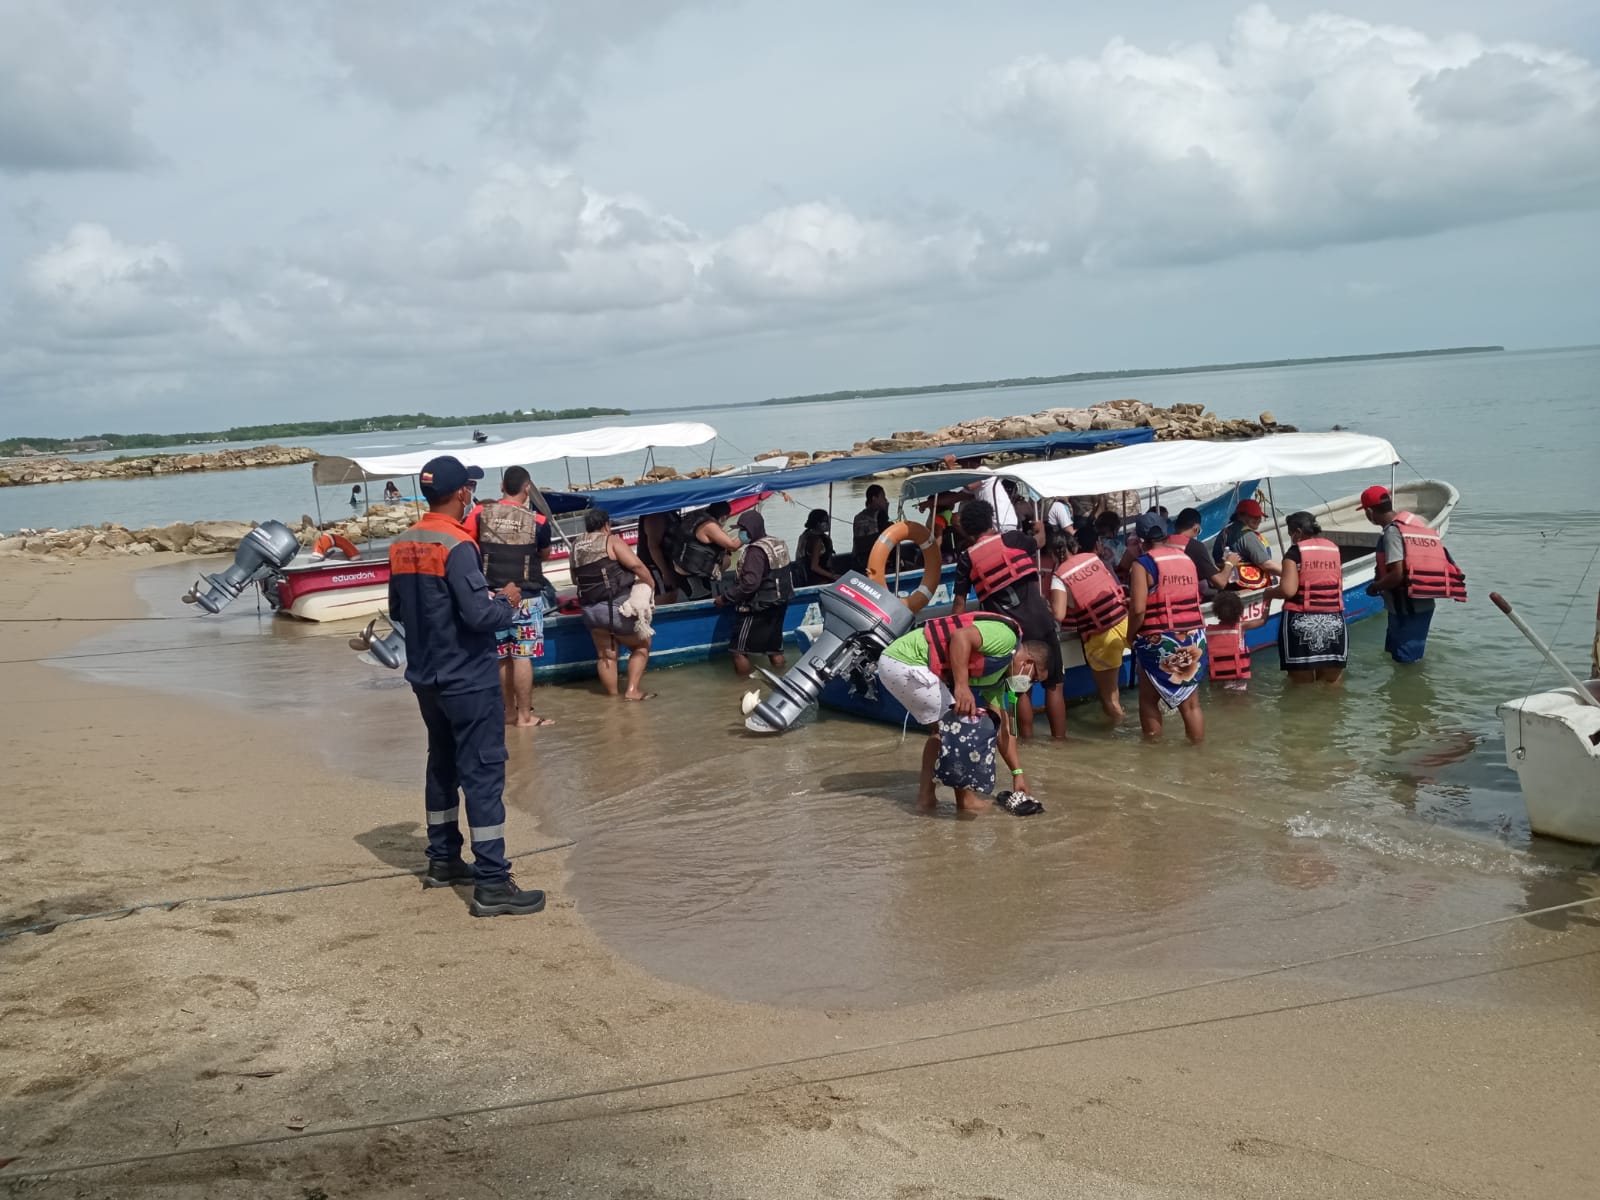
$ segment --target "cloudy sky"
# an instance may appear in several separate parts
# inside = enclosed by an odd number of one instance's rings
[[[0,0],[0,434],[203,428],[276,418],[610,403],[629,407],[724,402],[847,387],[1490,342],[1525,348],[1595,341],[1600,320],[1600,9],[1590,0],[1332,0],[1334,7],[1150,0],[1087,7],[1050,0],[158,0]]]

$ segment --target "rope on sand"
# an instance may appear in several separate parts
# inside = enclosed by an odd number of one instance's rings
[[[423,867],[288,886],[234,894],[192,897],[146,902],[119,908],[84,914],[74,914],[24,927],[0,931],[0,941],[30,933],[47,933],[62,925],[92,920],[121,918],[142,911],[157,909],[170,911],[186,904],[228,902],[305,892],[409,876],[420,877],[427,870]],[[577,842],[570,840],[513,854],[507,858],[516,859],[572,847]]]
[[[144,1165],[207,1153],[223,1153],[409,1125],[538,1108],[574,1101],[605,1098],[770,1071],[782,1070],[863,1054],[891,1050],[1117,1007],[1260,978],[1600,903],[1600,895],[1266,968],[1128,996],[1014,1018],[781,1060],[581,1091],[519,1098],[495,1103],[288,1132],[236,1141],[10,1171],[0,1169],[0,1180],[37,1178],[98,1169]],[[825,1079],[790,1079],[760,1088],[740,1088],[721,1095],[635,1106],[622,1113],[651,1112],[841,1079],[872,1076],[1124,1036],[1214,1024],[1443,984],[1453,980],[1437,981],[1213,1017],[1203,1017],[1144,1028],[1083,1036],[1050,1042],[854,1071]],[[559,1118],[546,1124],[586,1120],[618,1114],[602,1111]],[[1544,965],[1580,956],[1587,951],[1512,967]]]

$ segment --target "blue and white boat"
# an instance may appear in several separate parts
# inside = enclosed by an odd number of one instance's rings
[[[1285,512],[1272,501],[1271,480],[1387,467],[1396,508],[1412,512],[1443,534],[1460,495],[1452,485],[1430,479],[1394,485],[1393,474],[1400,457],[1388,441],[1367,435],[1335,432],[1279,434],[1243,442],[1174,441],[1133,446],[1073,460],[1021,464],[989,470],[931,472],[907,479],[901,498],[904,502],[994,476],[1015,481],[1021,493],[1038,499],[1132,491],[1141,493],[1152,507],[1201,503],[1204,536],[1214,536],[1238,502],[1264,481],[1269,520],[1262,528],[1279,545],[1287,544],[1280,525]],[[1355,494],[1308,509],[1342,553],[1346,624],[1383,612],[1382,600],[1365,594],[1374,577],[1379,529],[1367,522]],[[898,725],[908,719],[903,707],[867,674],[854,680],[835,678],[821,692],[820,703],[829,708]],[[1260,592],[1244,593],[1246,620],[1262,617],[1264,623],[1246,635],[1251,652],[1276,646],[1283,603]],[[1070,700],[1094,697],[1097,691],[1075,631],[1063,630],[1060,635],[1065,669],[1065,693]],[[921,610],[923,620],[949,612],[948,580],[934,603]],[[1134,685],[1131,652],[1123,657],[1123,687]],[[820,628],[820,620],[802,627],[801,642],[807,646]],[[1036,686],[1031,699],[1042,706],[1043,690]]]

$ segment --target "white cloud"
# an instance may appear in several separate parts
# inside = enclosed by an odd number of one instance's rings
[[[1065,177],[1054,204],[1062,239],[1091,263],[1214,260],[1257,250],[1316,246],[1438,231],[1474,222],[1595,204],[1600,198],[1600,72],[1580,57],[1527,45],[1486,45],[1468,34],[1436,38],[1408,29],[1322,13],[1289,25],[1259,5],[1240,13],[1226,47],[1199,43],[1156,54],[1114,39],[1097,58],[1019,59],[993,81],[986,108],[995,121],[1027,131],[1057,156]]]
[[[186,323],[194,299],[185,291],[182,260],[176,248],[166,242],[138,245],[121,242],[102,225],[85,223],[73,227],[62,241],[50,246],[26,264],[22,281],[36,307],[32,313],[61,332],[84,337],[118,337],[164,332]]]
[[[124,63],[105,27],[65,0],[0,0],[0,173],[138,168],[160,160],[150,143],[134,129],[132,118],[136,100]]]

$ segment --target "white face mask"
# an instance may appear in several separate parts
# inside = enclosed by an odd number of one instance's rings
[[[1032,676],[1025,674],[1014,674],[1007,677],[1007,685],[1013,693],[1020,695],[1030,690],[1033,683]]]

